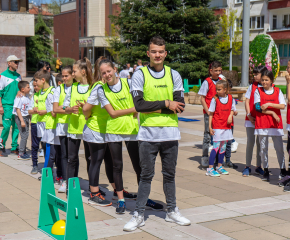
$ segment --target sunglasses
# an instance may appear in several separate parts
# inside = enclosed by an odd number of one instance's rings
[[[19,64],[20,61],[11,61],[14,62],[15,64]]]

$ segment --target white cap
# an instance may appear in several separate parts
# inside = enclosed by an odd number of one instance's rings
[[[23,62],[23,60],[19,58],[14,55],[10,55],[9,57],[8,55],[7,62],[13,61],[16,61]]]

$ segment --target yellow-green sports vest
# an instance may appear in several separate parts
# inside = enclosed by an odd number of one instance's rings
[[[42,88],[39,92],[38,101],[38,110],[46,110],[46,107],[45,102],[49,93],[50,93],[53,88],[52,86],[50,87],[42,94],[40,93],[43,91]],[[38,122],[46,122],[47,118],[47,114],[43,115],[39,115],[37,119]]]
[[[77,114],[72,113],[70,116],[69,120],[68,129],[68,133],[73,134],[81,134],[83,133],[83,129],[86,122],[85,117],[83,113],[82,108],[79,108],[79,113]],[[77,105],[77,101],[84,102],[89,96],[91,91],[90,87],[86,93],[79,93],[78,91],[78,87],[79,83],[73,83],[71,90],[71,94],[70,107]]]
[[[96,132],[102,133],[106,133],[106,129],[107,123],[109,116],[108,112],[104,109],[100,107],[102,106],[100,104],[94,106],[91,111],[91,115],[89,118],[86,123],[88,127],[92,130]],[[93,90],[98,85],[102,85],[103,87],[104,83],[101,81],[99,81],[95,83],[92,88]]]
[[[37,99],[38,101],[39,92],[36,92],[33,97],[34,103],[34,107],[38,107],[38,104],[37,101],[38,103]],[[38,114],[32,114],[31,121],[31,123],[35,123],[36,125],[37,122]]]
[[[128,109],[134,107],[132,96],[131,97],[129,86],[126,78],[122,78],[120,79],[121,83],[121,90],[118,92],[112,92],[107,84],[102,85],[106,97],[114,109],[115,110],[121,110]],[[137,118],[133,118],[133,113],[125,115],[115,118],[109,117],[108,119],[106,133],[113,134],[136,135],[137,135],[139,129],[138,122]]]
[[[57,113],[56,120],[57,118],[57,123],[68,123],[69,121],[70,114],[69,116],[69,114],[65,114]],[[60,87],[59,105],[60,106],[62,106],[66,95],[65,91],[64,84],[61,84]]]
[[[171,68],[167,66],[164,66],[164,77],[156,79],[150,73],[147,67],[140,68],[144,76],[144,80],[143,97],[145,101],[156,101],[173,100],[173,81],[171,72]],[[152,113],[146,114],[140,113],[140,122],[141,126],[152,127],[178,127],[178,118],[177,114],[170,114]]]

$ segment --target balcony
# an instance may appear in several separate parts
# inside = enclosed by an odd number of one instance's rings
[[[290,7],[290,0],[283,0],[273,1],[273,0],[271,1],[269,0],[268,5],[268,10],[272,10],[285,8]]]

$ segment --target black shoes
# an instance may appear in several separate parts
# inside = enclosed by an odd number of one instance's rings
[[[267,171],[265,167],[263,177],[262,176],[262,181],[268,181],[269,183],[270,178],[268,168]]]
[[[128,199],[135,200],[137,199],[137,195],[136,194],[132,194],[128,192],[123,189],[124,200],[125,199],[130,200]],[[111,199],[117,200],[118,198],[116,190],[114,190],[113,198]]]
[[[93,195],[91,192],[90,196],[89,201],[88,199],[89,204],[93,205],[104,206],[108,206],[112,205],[112,202],[109,201],[104,198],[100,192],[97,193]]]
[[[238,166],[230,161],[228,162],[224,162],[223,166],[227,168],[239,169],[238,168]]]
[[[146,204],[146,208],[149,208],[156,211],[162,211],[163,209],[163,205],[160,204],[153,201],[154,200],[148,199]]]
[[[126,209],[126,205],[125,201],[118,201],[117,203],[116,214],[124,214]]]

